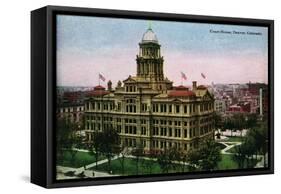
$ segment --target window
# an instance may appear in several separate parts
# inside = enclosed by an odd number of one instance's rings
[[[117,132],[120,133],[121,133],[121,125],[117,125]]]
[[[146,140],[142,140],[141,143],[143,148],[147,147],[146,146]]]
[[[141,124],[146,124],[146,120],[142,119],[141,120]]]
[[[184,138],[187,138],[187,129],[184,129]]]
[[[187,111],[187,105],[184,105],[184,112],[186,115]]]
[[[142,103],[144,104],[141,104],[141,110],[142,112],[146,112],[147,108],[147,104],[146,103]]]
[[[166,112],[166,104],[161,104],[160,107],[160,112]]]
[[[172,113],[172,105],[169,105],[169,113]]]
[[[180,113],[180,105],[176,105],[176,113]]]
[[[171,149],[172,145],[172,142],[169,142],[169,146]]]
[[[175,126],[181,126],[181,121],[175,121]]]
[[[161,149],[166,148],[166,142],[162,141],[160,143],[160,147]]]
[[[158,104],[153,104],[153,112],[158,112]]]
[[[160,135],[163,136],[164,134],[163,130],[164,132],[164,130],[161,126]]]
[[[181,129],[176,128],[175,131],[175,137],[181,137]]]
[[[169,135],[171,138],[172,134],[172,128],[169,128]]]
[[[126,102],[127,103],[126,106],[126,112],[136,112],[136,108],[135,101],[134,99],[127,99]]]
[[[146,135],[146,127],[141,127],[141,133],[142,135]]]
[[[120,111],[121,109],[121,102],[118,102],[117,105],[117,110]]]

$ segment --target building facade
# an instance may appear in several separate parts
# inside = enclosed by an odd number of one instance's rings
[[[85,105],[84,107],[84,96],[85,96],[83,92],[78,91],[74,92],[64,91],[63,92],[57,93],[57,107],[56,112],[58,120],[59,119],[64,119],[72,123],[75,123],[81,126],[82,126]]]
[[[197,86],[197,82],[193,82],[192,88],[181,86],[173,86],[173,82],[164,76],[164,58],[161,54],[161,47],[155,34],[150,27],[148,28],[139,44],[139,52],[136,57],[136,76],[130,76],[122,82],[118,82],[116,87],[112,89],[112,84],[109,80],[107,88],[100,86],[96,86],[85,101],[85,129],[88,141],[92,141],[94,132],[101,131],[106,128],[111,128],[116,129],[120,136],[122,146],[132,148],[142,146],[146,152],[157,152],[167,148],[175,147],[186,152],[191,148],[197,147],[203,140],[207,139],[214,138],[214,124],[212,119],[214,111],[214,98],[205,86]]]

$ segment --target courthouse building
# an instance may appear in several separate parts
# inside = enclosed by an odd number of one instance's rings
[[[85,102],[85,129],[88,142],[92,141],[94,132],[101,131],[105,128],[109,127],[117,130],[120,135],[122,147],[134,148],[141,145],[146,152],[152,151],[156,152],[168,148],[175,147],[179,149],[187,151],[192,147],[196,147],[204,140],[210,138],[214,138],[214,125],[212,117],[214,112],[214,98],[208,91],[206,87],[200,86],[194,81],[191,88],[183,86],[173,86],[173,82],[164,76],[164,59],[161,53],[161,46],[158,41],[157,37],[153,30],[149,27],[143,36],[139,46],[139,52],[136,57],[136,76],[130,76],[126,79],[118,82],[114,89],[110,80],[107,84],[107,88],[100,86],[96,86],[93,91],[89,93],[87,100]]]

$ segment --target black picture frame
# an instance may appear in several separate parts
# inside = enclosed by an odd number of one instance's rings
[[[112,184],[160,181],[221,177],[266,174],[274,174],[274,81],[274,20],[269,20],[205,16],[178,14],[115,10],[86,8],[53,6],[47,6],[31,12],[31,182],[38,185],[49,188],[67,187]],[[163,175],[141,176],[115,177],[88,179],[56,181],[55,176],[55,142],[54,131],[55,127],[56,77],[56,22],[55,18],[57,14],[92,16],[140,19],[147,19],[171,21],[178,21],[202,23],[226,24],[268,27],[268,74],[269,80],[268,84],[269,98],[269,135],[270,139],[269,146],[269,164],[267,168],[243,170],[232,170],[205,172],[195,172],[191,174],[175,174]]]

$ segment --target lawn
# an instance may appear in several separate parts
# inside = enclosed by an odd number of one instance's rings
[[[131,158],[125,158],[124,169],[124,173],[122,173],[121,159],[118,159],[111,161],[111,166],[110,168],[112,172],[112,174],[123,175],[136,175],[136,160]],[[163,172],[156,160],[155,161],[140,159],[139,164],[138,171],[138,175],[151,174],[162,174]],[[232,155],[222,154],[222,159],[218,164],[217,170],[219,170],[238,169],[238,164],[232,159]],[[169,169],[168,173],[182,172],[181,165],[179,164],[175,164],[175,166]],[[109,163],[105,163],[98,166],[97,170],[94,166],[93,170],[104,171],[102,172],[107,172],[108,164]],[[184,172],[188,172],[188,169],[187,165],[184,171]],[[251,161],[253,162],[253,166],[255,165],[256,161]]]
[[[219,163],[218,166],[218,170],[237,169],[239,168],[238,165],[232,158],[233,155],[222,154],[222,159]],[[252,168],[257,164],[258,160],[256,159],[250,159],[249,158],[248,163],[249,161],[248,168]],[[245,162],[244,167],[247,168],[246,161]]]
[[[141,159],[139,160],[138,171],[138,175],[149,174],[159,174],[163,173],[159,165],[156,161]],[[124,173],[123,175],[136,175],[136,160],[131,158],[125,158],[124,167]],[[111,168],[112,174],[115,174],[122,175],[122,171],[121,159],[118,159],[111,161]],[[177,164],[173,165],[175,166],[169,169],[168,173],[178,172],[182,172],[181,165]],[[98,165],[98,166],[97,170],[102,171],[107,171],[108,163],[103,163],[105,164]],[[185,172],[187,172],[187,168],[186,166]]]
[[[219,163],[218,166],[218,170],[236,169],[238,168],[238,166],[236,162],[232,160],[232,155],[222,154],[221,155],[222,159]]]
[[[76,168],[96,162],[95,156],[90,154],[89,152],[84,152],[78,151],[75,156],[73,161],[71,161],[71,156],[70,152],[66,150],[63,155],[63,159],[57,161],[57,165],[65,166],[70,167]],[[101,160],[106,158],[103,156],[99,156],[98,160]]]
[[[151,169],[147,168],[147,165],[143,164],[144,163],[148,161],[146,160],[140,159],[139,164],[139,175],[146,174],[159,174],[163,173],[159,165],[156,161],[150,161],[150,165]],[[232,160],[232,156],[230,155],[222,154],[222,159],[219,163],[218,166],[218,170],[237,169],[238,167],[237,163],[236,162]],[[126,158],[125,161],[124,166],[124,175],[136,175],[136,164],[135,159],[130,158]],[[120,159],[116,159],[111,162],[111,168],[112,174],[115,174],[122,175],[122,168],[121,164]],[[175,168],[171,168],[168,173],[181,172],[182,172],[181,165],[176,165]],[[99,165],[97,170],[106,172],[107,170],[107,165],[109,164],[106,163]],[[188,172],[187,165],[184,172]]]
[[[217,147],[218,145],[221,150],[227,147],[225,145],[220,143],[216,143]]]
[[[227,152],[234,153],[236,153],[237,146],[232,147],[231,149],[227,150]],[[239,145],[238,144],[238,146],[239,146]]]

